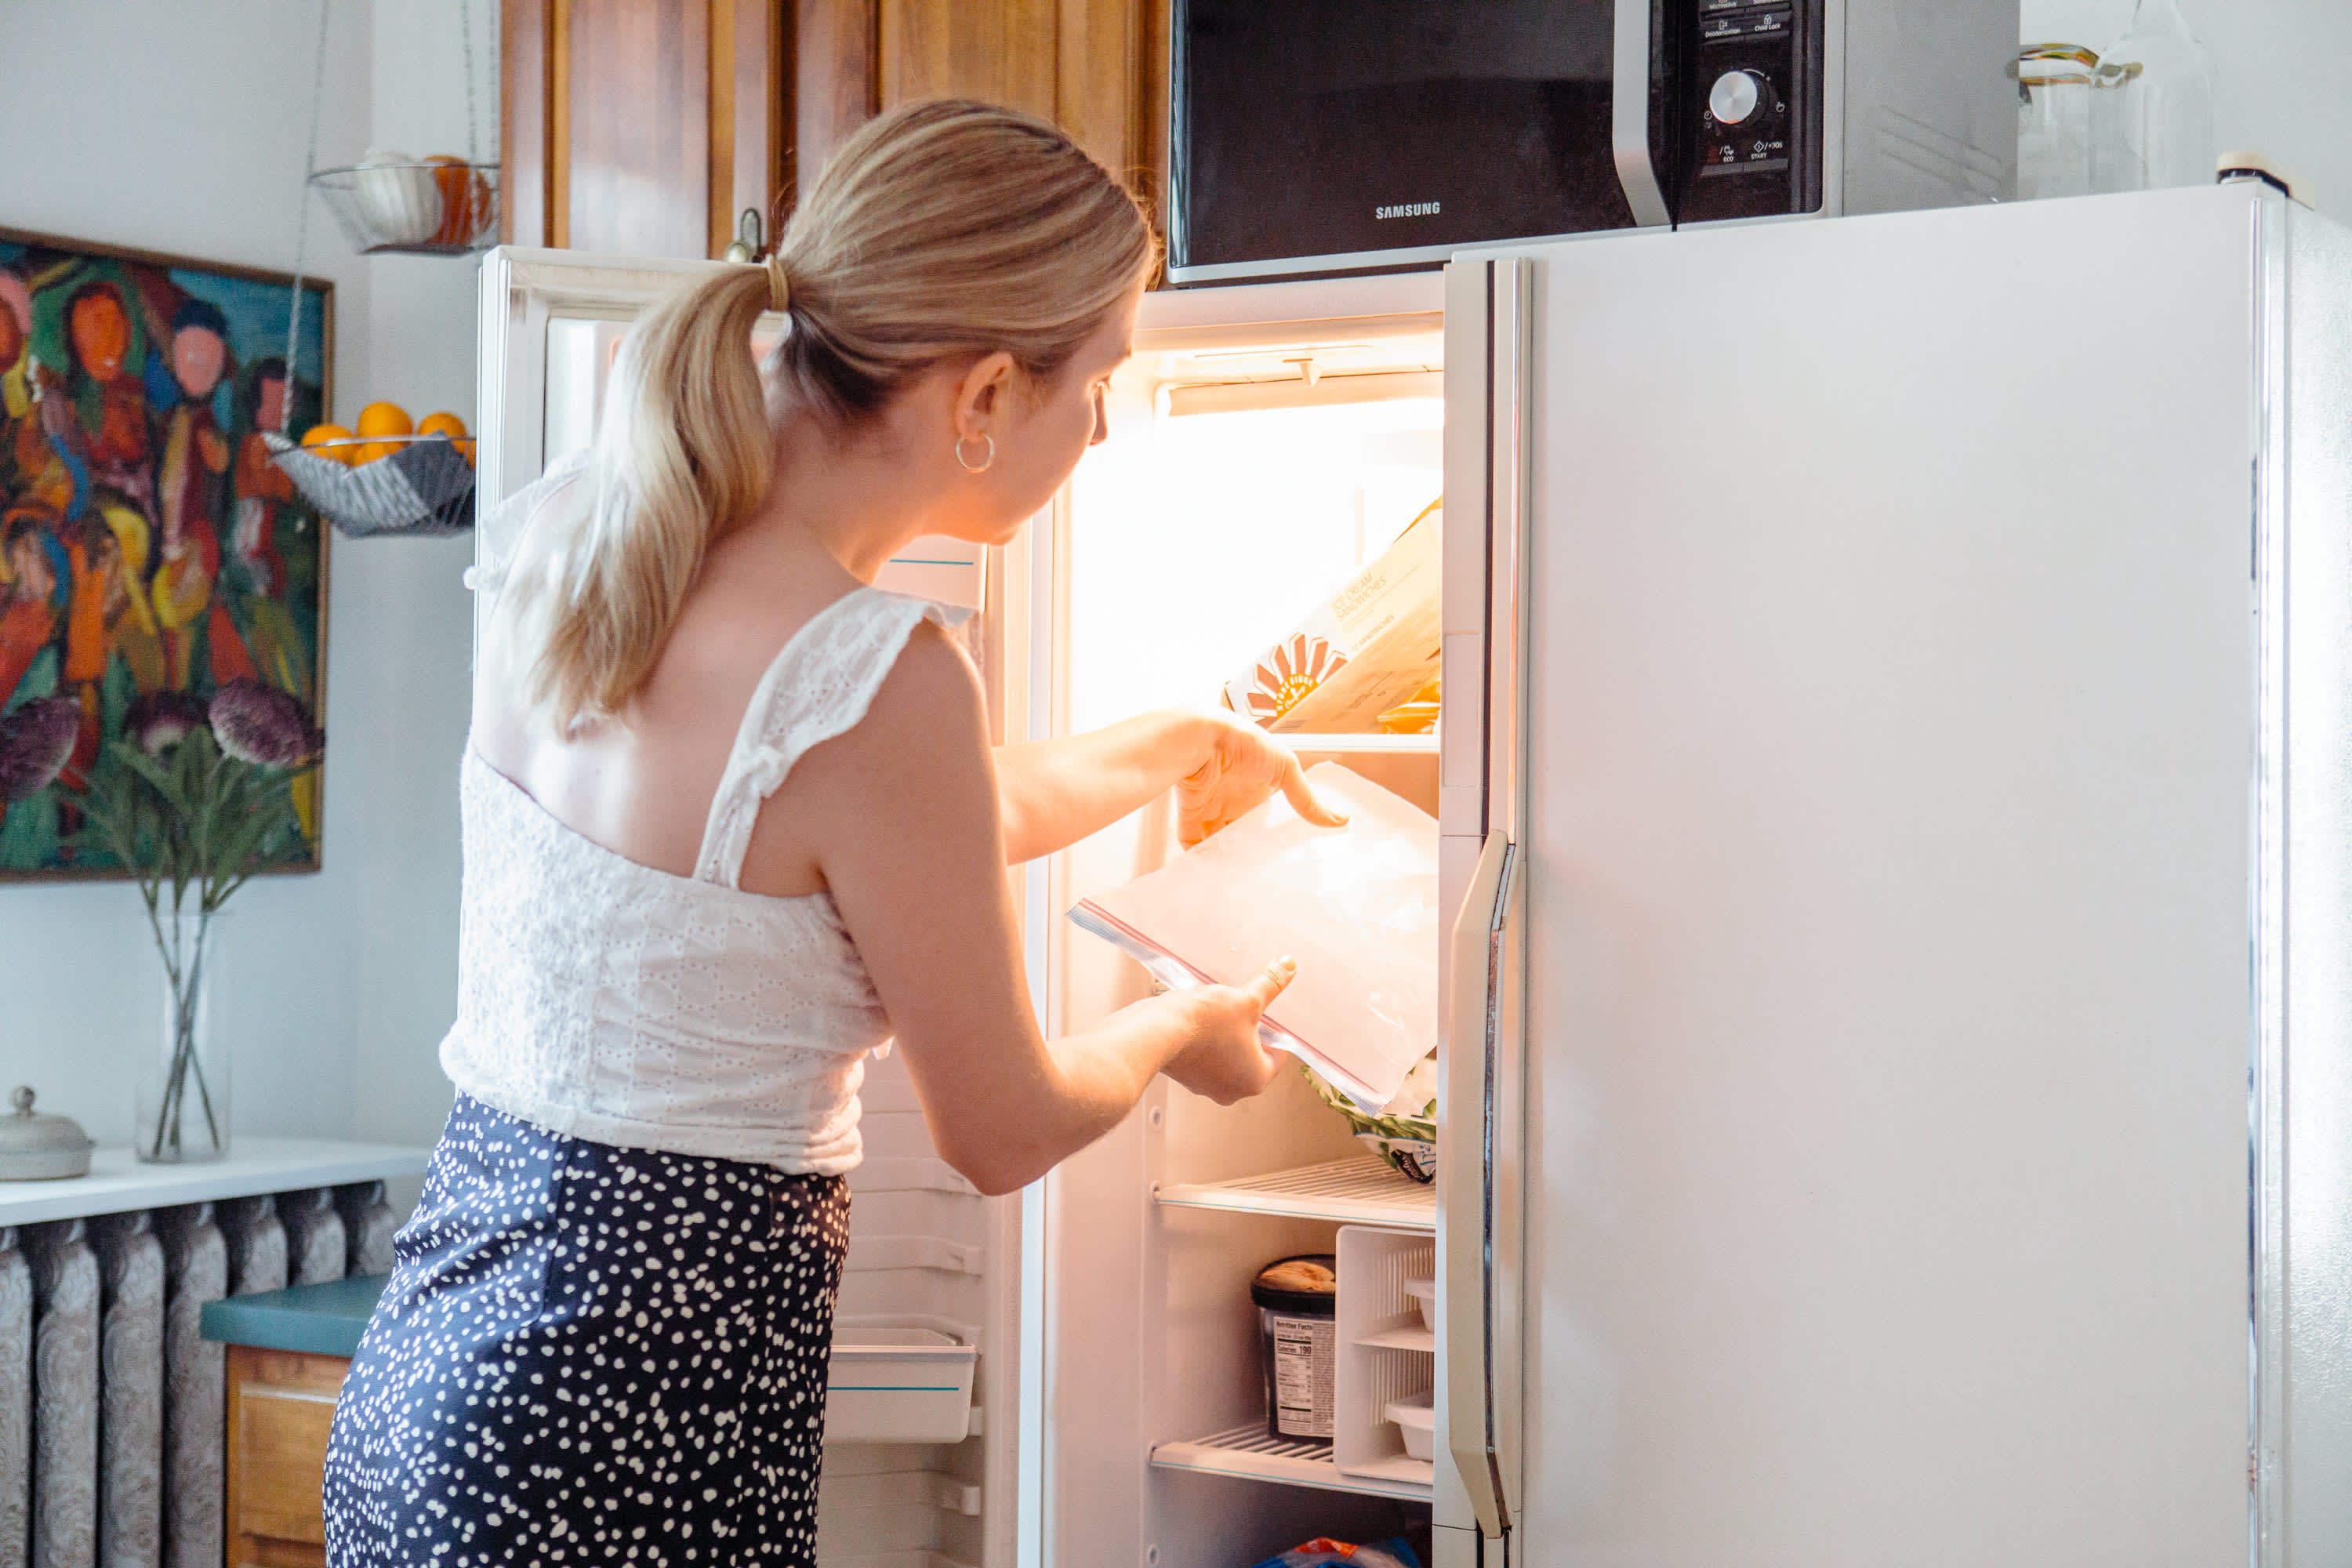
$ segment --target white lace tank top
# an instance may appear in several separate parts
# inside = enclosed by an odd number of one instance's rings
[[[457,1018],[440,1047],[441,1065],[457,1089],[490,1107],[557,1132],[612,1144],[768,1163],[793,1173],[840,1174],[857,1164],[864,1057],[887,1049],[890,1026],[829,892],[782,899],[741,891],[739,875],[761,806],[807,750],[858,723],[919,620],[950,623],[938,605],[863,587],[820,611],[783,647],[755,689],[715,795],[693,877],[678,877],[628,860],[570,829],[467,746],[461,782],[464,860]],[[515,498],[536,510],[573,476],[566,471]]]

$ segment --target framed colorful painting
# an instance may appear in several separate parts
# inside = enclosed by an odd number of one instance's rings
[[[0,716],[38,698],[70,697],[82,710],[71,755],[52,784],[8,805],[0,820],[0,879],[122,878],[130,868],[87,823],[80,801],[129,763],[118,742],[154,744],[200,721],[216,688],[251,679],[291,694],[314,722],[323,710],[327,530],[269,459],[260,432],[308,428],[331,403],[332,285],[306,280],[299,341],[288,363],[291,276],[0,228]],[[268,835],[261,868],[299,872],[320,866],[320,773],[297,778],[285,805],[289,819]]]

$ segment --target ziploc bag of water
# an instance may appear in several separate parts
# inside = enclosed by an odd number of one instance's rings
[[[1437,823],[1410,803],[1337,763],[1325,763],[1306,774],[1319,798],[1351,818],[1345,827],[1323,828],[1304,822],[1279,794],[1165,866],[1116,890],[1083,900],[1068,912],[1073,922],[1122,949],[1170,988],[1244,984],[1286,952],[1297,960],[1298,976],[1265,1013],[1258,1031],[1265,1046],[1297,1056],[1370,1113],[1394,1098],[1409,1071],[1436,1047],[1439,937]]]

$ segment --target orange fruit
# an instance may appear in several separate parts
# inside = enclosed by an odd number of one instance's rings
[[[356,422],[355,430],[359,437],[371,438],[368,445],[350,449],[355,454],[351,460],[355,464],[362,464],[393,455],[400,450],[404,441],[373,439],[414,435],[414,426],[406,411],[394,404],[379,400],[362,409]]]
[[[432,154],[423,161],[436,166],[434,178],[442,204],[442,222],[433,237],[433,243],[471,248],[495,218],[495,199],[488,177],[453,154]]]
[[[430,154],[423,161],[436,166],[435,182],[441,199],[442,216],[441,224],[432,237],[432,243],[460,246],[469,244],[477,224],[472,204],[472,179],[466,161],[450,154]]]
[[[415,433],[420,436],[440,435],[448,437],[458,451],[469,463],[473,462],[475,443],[469,437],[463,420],[453,413],[436,412],[426,416],[418,423]]]
[[[355,427],[358,436],[369,438],[408,436],[415,433],[415,426],[407,412],[395,404],[381,401],[368,405],[360,414]]]
[[[323,423],[312,426],[302,435],[299,445],[306,448],[320,447],[322,443],[352,439],[352,432],[337,425]],[[327,447],[318,451],[317,455],[348,466],[353,459],[352,455],[358,448],[348,447]]]

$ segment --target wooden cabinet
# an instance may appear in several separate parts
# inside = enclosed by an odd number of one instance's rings
[[[1165,121],[1166,0],[877,0],[878,98],[880,108],[941,95],[974,98],[1016,107],[1058,124],[1094,156],[1156,197],[1164,157],[1158,129]]]
[[[638,255],[715,256],[724,247],[743,208],[767,209],[784,184],[789,100],[786,0],[504,0],[501,17],[502,237],[511,242]]]
[[[1156,202],[1165,164],[1167,0],[504,0],[502,20],[502,152],[506,204],[501,232],[513,242],[660,256],[719,255],[746,207],[775,216],[855,130],[880,110],[923,99],[954,95],[1003,103],[1050,120]]]
[[[325,1562],[321,1493],[324,1466],[335,1401],[351,1363],[345,1358],[233,1345],[226,1346],[226,1460],[227,1568],[320,1568]]]

